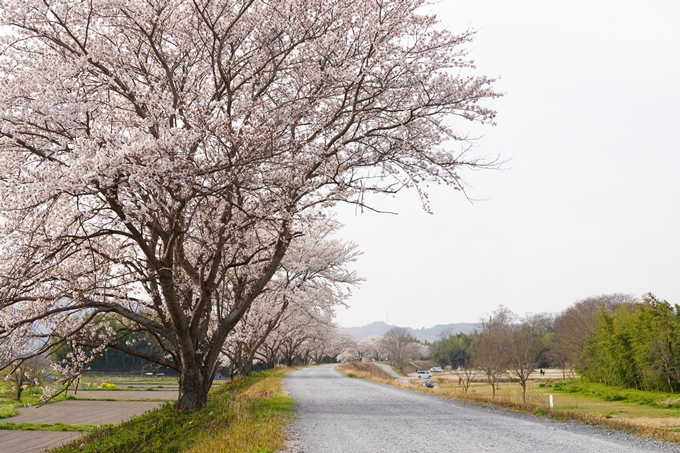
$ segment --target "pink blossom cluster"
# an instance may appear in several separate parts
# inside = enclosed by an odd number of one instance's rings
[[[455,127],[458,119],[492,124],[495,114],[483,101],[498,97],[489,78],[475,75],[465,47],[474,38],[471,30],[456,36],[440,27],[435,16],[421,12],[424,0],[357,1],[353,0],[25,0],[0,0],[0,19],[8,31],[0,42],[0,344],[31,343],[33,355],[63,346],[70,350],[58,371],[71,380],[105,347],[113,347],[177,370],[180,375],[180,408],[200,407],[204,403],[223,345],[262,294],[255,312],[275,313],[282,303],[287,272],[302,276],[334,257],[319,250],[295,251],[327,208],[341,201],[369,207],[364,193],[395,193],[407,187],[416,187],[427,210],[426,185],[435,182],[463,188],[457,169],[492,165],[467,154],[471,140]],[[306,280],[293,299],[322,313],[343,297],[333,282],[343,283],[343,270],[330,266],[323,277]],[[156,353],[142,352],[126,342],[126,336],[141,331],[152,333]]]

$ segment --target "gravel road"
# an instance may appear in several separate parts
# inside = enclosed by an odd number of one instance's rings
[[[335,369],[335,364],[303,369],[290,373],[284,381],[285,388],[298,403],[297,419],[291,428],[291,442],[285,452],[323,453],[426,452],[440,451],[472,453],[476,452],[533,453],[587,453],[680,452],[680,447],[673,444],[649,441],[624,434],[573,423],[568,423],[500,411],[359,379],[348,378]]]

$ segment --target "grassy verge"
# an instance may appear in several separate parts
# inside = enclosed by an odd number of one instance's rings
[[[202,409],[191,411],[177,411],[169,404],[141,415],[119,425],[98,429],[84,437],[52,450],[53,453],[98,452],[125,452],[154,453],[189,452],[194,453],[210,452],[215,453],[261,453],[272,452],[283,447],[286,436],[283,428],[294,413],[294,403],[291,397],[284,393],[281,386],[281,378],[285,375],[280,372],[265,372],[252,375],[218,387],[211,391],[207,406]]]
[[[17,415],[18,413],[17,409],[16,409],[14,404],[0,404],[0,419],[8,418]]]
[[[18,423],[4,422],[0,424],[0,430],[19,430],[42,431],[79,431],[84,432],[97,430],[103,427],[107,427],[112,425],[78,425],[57,423],[53,424]]]
[[[429,389],[423,386],[420,380],[413,380],[407,383],[375,376],[370,373],[359,374],[352,363],[338,367],[346,374],[352,374],[392,385],[466,401],[479,405],[562,420],[572,420],[600,427],[621,430],[637,435],[675,442],[680,442],[680,396],[659,392],[648,392],[631,389],[623,389],[589,382],[582,379],[572,379],[565,381],[530,381],[527,391],[527,401],[523,404],[520,387],[517,383],[503,382],[496,391],[496,397],[492,398],[492,388],[487,382],[473,382],[467,393],[458,387],[458,375],[436,374],[433,379],[438,388]],[[549,395],[553,395],[554,408],[549,407]],[[380,369],[373,364],[356,364],[361,366],[368,365]]]

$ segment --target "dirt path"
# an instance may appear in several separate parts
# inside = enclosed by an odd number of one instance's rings
[[[364,453],[387,452],[412,453],[444,451],[452,453],[488,452],[519,453],[603,453],[680,452],[680,445],[649,441],[618,432],[594,428],[589,426],[495,410],[444,398],[438,396],[347,377],[330,365],[302,369],[289,374],[284,381],[285,388],[298,403],[298,416],[291,430],[295,447],[287,450],[308,453]]]

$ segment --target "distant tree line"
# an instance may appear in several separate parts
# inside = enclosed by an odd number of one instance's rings
[[[502,305],[491,315],[482,319],[478,330],[470,334],[460,333],[443,335],[433,345],[431,359],[442,365],[467,371],[466,390],[473,375],[484,373],[494,392],[500,379],[511,379],[519,383],[525,393],[528,376],[537,369],[551,367],[574,370],[590,380],[625,387],[673,392],[680,390],[680,307],[659,299],[649,292],[640,301],[629,295],[621,294],[602,295],[581,300],[557,315],[542,314],[519,317]]]

